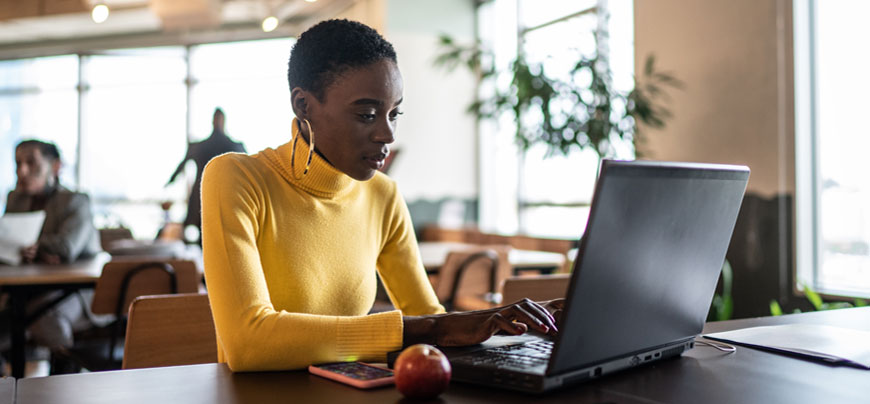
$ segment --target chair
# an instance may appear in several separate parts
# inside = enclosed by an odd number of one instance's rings
[[[512,303],[525,298],[535,301],[543,301],[566,297],[571,274],[554,274],[552,275],[524,276],[516,277],[512,277],[505,279],[502,289],[503,302],[508,303]]]
[[[130,307],[128,318],[122,369],[185,365],[217,362],[217,352],[215,328],[207,294],[179,294],[175,295],[142,296],[135,299]]]
[[[187,260],[156,260],[125,259],[109,261],[104,267],[95,287],[91,308],[93,314],[114,314],[114,320],[107,326],[90,329],[76,335],[75,345],[69,348],[59,347],[52,349],[52,374],[71,371],[76,372],[82,368],[94,371],[120,369],[122,364],[121,356],[118,351],[124,348],[119,343],[129,307],[133,300],[138,296],[159,294],[197,293],[200,274],[195,263]],[[60,364],[72,364],[72,369],[54,369]]]
[[[477,310],[490,308],[501,302],[499,294],[502,281],[512,274],[512,267],[508,259],[510,247],[506,245],[497,245],[458,251],[453,251],[448,254],[443,265],[439,268],[437,276],[429,279],[433,282],[436,294],[447,310]]]
[[[99,232],[101,247],[104,251],[109,251],[112,245],[115,241],[133,239],[130,229],[125,227],[119,227],[115,228],[102,228],[97,232]]]

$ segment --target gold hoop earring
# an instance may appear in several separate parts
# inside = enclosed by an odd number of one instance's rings
[[[307,119],[303,119],[308,129],[309,135],[309,150],[305,169],[304,170],[302,176],[306,176],[310,169],[310,165],[312,161],[314,149],[314,133],[310,123]],[[291,160],[291,168],[294,179],[299,180],[303,177],[296,177],[295,172],[295,164],[296,144],[302,132],[301,120],[297,119],[298,134],[294,138],[292,143]]]

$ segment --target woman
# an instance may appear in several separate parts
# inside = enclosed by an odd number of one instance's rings
[[[393,181],[379,172],[393,142],[402,99],[403,85],[392,45],[366,25],[345,20],[323,21],[302,34],[291,52],[288,74],[294,118],[292,138],[288,144],[253,155],[227,154],[210,161],[203,178],[203,242],[206,274],[218,338],[219,361],[225,361],[234,372],[304,368],[308,364],[351,360],[384,361],[386,353],[415,343],[426,342],[447,346],[480,343],[498,331],[519,335],[530,328],[555,334],[554,318],[543,306],[527,301],[487,311],[445,314],[427,280],[419,255],[408,211]],[[376,292],[376,270],[380,275],[397,311],[368,315]]]

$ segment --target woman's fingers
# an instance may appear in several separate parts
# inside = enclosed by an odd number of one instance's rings
[[[495,313],[487,320],[490,324],[489,331],[489,335],[484,340],[498,332],[500,329],[510,335],[520,335],[525,333],[528,329],[527,324],[517,323],[499,313]]]
[[[552,333],[558,332],[556,321],[555,317],[551,314],[549,310],[538,303],[530,300],[529,299],[525,299],[528,306],[527,311],[530,309],[541,318],[545,319],[545,323],[550,329]]]
[[[511,320],[527,324],[529,326],[543,333],[555,333],[557,330],[555,321],[549,313],[537,304],[525,298],[524,300],[508,306],[500,312],[511,316]]]

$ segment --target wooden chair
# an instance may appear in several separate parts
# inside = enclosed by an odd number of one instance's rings
[[[129,311],[122,369],[185,365],[217,362],[217,352],[215,328],[207,294],[178,294],[173,295],[141,296],[134,300]]]
[[[532,276],[510,277],[505,280],[502,289],[503,303],[512,303],[524,298],[528,298],[534,301],[545,301],[565,297],[570,281],[570,274],[555,274],[551,275],[542,275]]]
[[[196,293],[198,290],[200,274],[195,263],[188,260],[161,260],[123,259],[106,263],[95,287],[91,308],[93,314],[114,314],[114,321],[105,327],[96,327],[76,335],[75,345],[70,348],[59,347],[52,350],[52,373],[69,372],[77,372],[81,367],[92,371],[120,369],[122,364],[121,356],[118,351],[123,348],[120,344],[128,310],[133,300],[138,296],[159,294]],[[65,368],[59,372],[54,366],[62,363],[75,365],[72,369]]]
[[[458,251],[453,251],[448,254],[443,265],[439,268],[437,276],[430,278],[433,283],[437,296],[447,310],[476,310],[490,308],[500,303],[499,294],[502,281],[511,275],[512,268],[508,258],[510,247],[506,245],[497,245]]]
[[[122,240],[133,239],[132,233],[129,228],[123,227],[119,227],[115,228],[105,228],[99,229],[99,232],[101,247],[104,251],[110,250],[112,243],[118,240]]]

